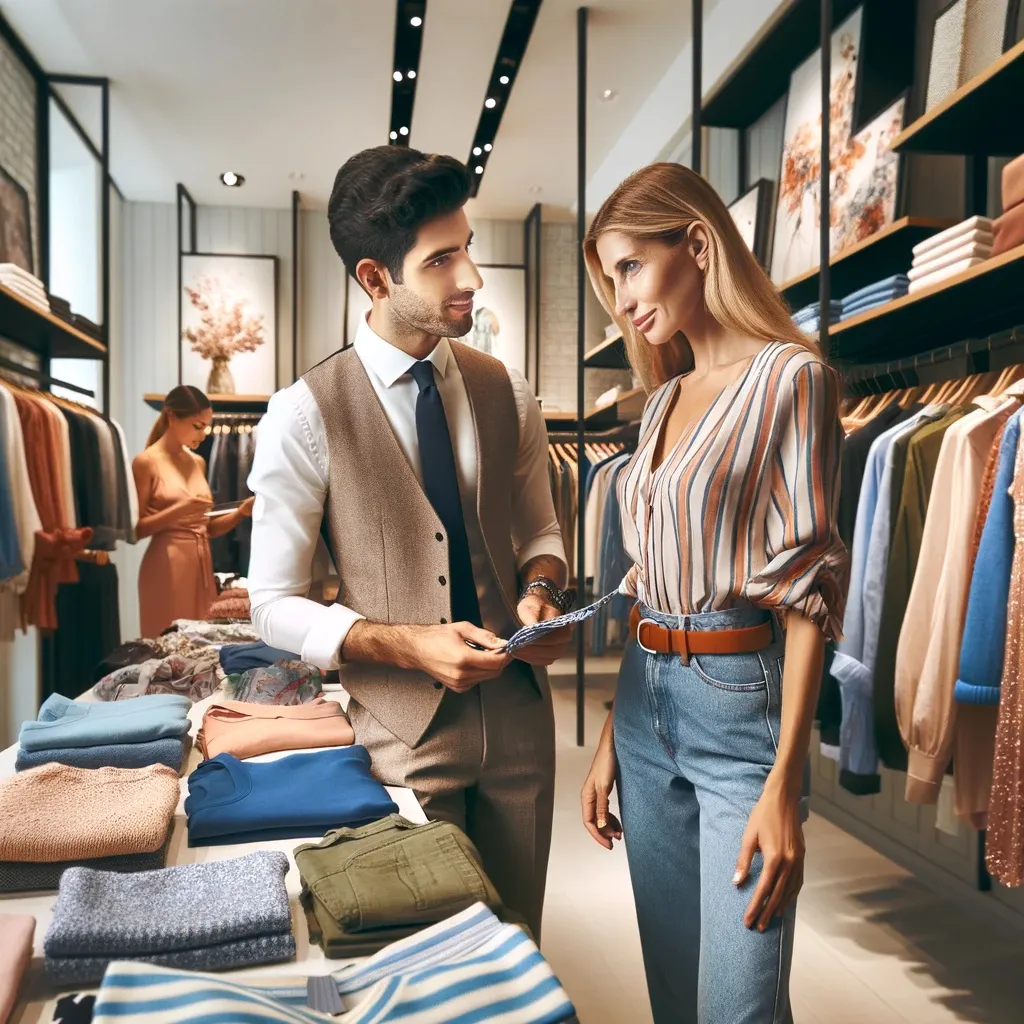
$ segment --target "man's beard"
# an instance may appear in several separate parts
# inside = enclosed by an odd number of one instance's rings
[[[460,338],[469,333],[474,325],[472,312],[455,316],[448,307],[449,302],[460,300],[465,301],[465,295],[454,295],[446,299],[440,307],[433,306],[407,287],[401,286],[393,286],[390,297],[391,315],[407,328],[444,338]]]

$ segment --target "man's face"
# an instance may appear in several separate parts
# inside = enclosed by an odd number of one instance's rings
[[[390,283],[390,311],[392,316],[410,328],[440,337],[458,338],[472,330],[474,293],[482,287],[481,277],[469,254],[472,234],[464,209],[425,223],[419,230],[415,245],[405,257],[402,284]]]

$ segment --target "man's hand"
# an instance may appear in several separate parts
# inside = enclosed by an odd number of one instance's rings
[[[390,664],[400,668],[421,671],[455,692],[466,692],[483,681],[497,677],[511,661],[510,656],[500,653],[506,642],[490,632],[467,622],[433,626],[406,625],[388,626],[361,620],[354,625],[346,638],[341,652],[342,660],[351,663]],[[470,646],[467,641],[485,649],[478,650]]]
[[[515,652],[516,658],[532,665],[547,667],[566,654],[572,639],[572,627],[563,627],[541,638],[534,643]],[[551,602],[549,595],[540,587],[527,593],[519,604],[517,612],[522,624],[526,626],[557,617],[563,613]]]

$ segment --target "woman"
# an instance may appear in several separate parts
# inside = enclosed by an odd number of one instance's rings
[[[253,498],[247,499],[239,508],[227,514],[211,518],[206,515],[213,503],[204,460],[193,453],[212,426],[213,414],[209,399],[197,388],[181,384],[165,397],[164,406],[148,438],[146,450],[133,461],[133,472],[139,500],[140,517],[137,528],[138,538],[153,536],[139,569],[140,624],[143,637],[156,637],[177,618],[204,619],[217,593],[208,538],[227,533],[252,512]]]
[[[721,199],[702,178],[680,165],[656,163],[622,183],[600,209],[583,244],[588,270],[600,298],[623,330],[631,362],[649,394],[636,454],[619,481],[625,548],[635,563],[621,589],[638,599],[632,641],[623,659],[614,708],[607,721],[582,796],[584,823],[597,842],[608,849],[624,832],[655,1022],[760,1023],[791,1021],[788,992],[796,898],[803,880],[806,762],[825,642],[840,635],[848,557],[834,524],[841,448],[837,381],[812,342],[794,327],[781,298],[746,247]],[[608,797],[617,780],[623,825],[608,811]]]

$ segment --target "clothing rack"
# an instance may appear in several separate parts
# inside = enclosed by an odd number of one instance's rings
[[[57,386],[90,398],[95,398],[95,392],[57,378],[52,377],[41,370],[26,366],[0,356],[0,371],[5,371],[30,378],[40,384],[48,387]]]

